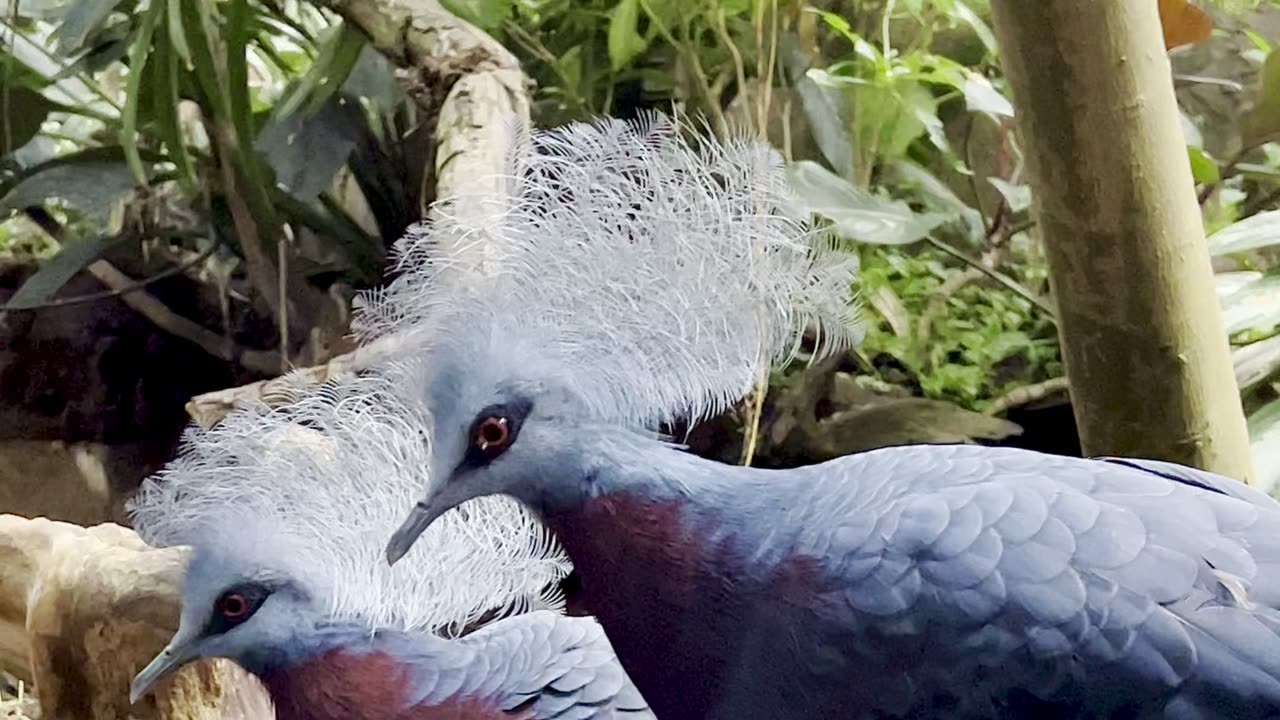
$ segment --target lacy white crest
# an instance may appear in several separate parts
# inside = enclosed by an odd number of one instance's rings
[[[429,457],[424,418],[393,395],[382,376],[347,377],[316,388],[297,388],[287,406],[250,408],[228,416],[214,429],[188,429],[178,459],[145,483],[129,508],[137,531],[149,544],[211,546],[234,552],[248,566],[277,571],[305,582],[334,616],[356,619],[372,625],[452,633],[489,611],[512,613],[559,605],[561,598],[547,590],[567,574],[570,564],[549,535],[527,511],[508,498],[482,498],[448,514],[426,532],[412,554],[391,568],[384,559],[385,542],[420,494]]]
[[[767,144],[742,137],[694,142],[670,119],[654,114],[635,122],[606,120],[518,136],[509,155],[507,177],[477,182],[475,188],[505,187],[505,193],[462,192],[435,205],[430,223],[413,228],[397,247],[397,279],[384,290],[362,297],[353,326],[365,338],[410,331],[453,354],[476,357],[494,337],[505,347],[538,354],[538,369],[557,373],[606,420],[650,427],[682,416],[695,420],[720,412],[747,393],[768,364],[791,357],[806,326],[815,329],[819,342],[815,355],[855,342],[858,331],[851,295],[857,268],[856,256],[841,252],[831,237],[815,232],[788,191],[781,159]],[[491,247],[484,280],[462,272],[477,242]]]

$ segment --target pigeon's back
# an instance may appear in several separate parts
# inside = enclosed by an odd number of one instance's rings
[[[761,531],[761,542],[787,545],[778,567],[806,567],[804,604],[768,585],[736,621],[744,628],[719,717],[729,717],[774,698],[788,698],[772,717],[818,717],[843,707],[849,717],[991,717],[1280,718],[1280,504],[1231,480],[1162,462],[1076,460],[1023,451],[964,446],[889,448],[794,471],[795,478],[775,477],[777,491],[756,495],[747,513],[759,517],[772,502],[777,523]],[[751,677],[779,677],[778,686],[768,687]],[[776,671],[778,667],[796,667],[796,678]],[[798,573],[783,573],[793,585]]]

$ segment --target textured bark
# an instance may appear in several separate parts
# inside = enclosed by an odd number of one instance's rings
[[[86,528],[66,523],[0,514],[0,669],[33,684],[45,720],[117,720],[131,715],[139,720],[261,720],[273,716],[264,691],[249,675],[227,661],[203,662],[189,666],[132,709],[128,703],[128,690],[132,677],[163,648],[177,628],[180,606],[179,591],[186,553],[183,548],[155,549],[146,546],[132,531],[112,523]]]
[[[1247,480],[1253,475],[1247,433],[1221,317],[1155,2],[1106,0],[994,0],[995,23],[1026,149],[1028,176],[1035,194],[1035,213],[1046,247],[1072,401],[1086,455],[1117,454],[1170,460]]]

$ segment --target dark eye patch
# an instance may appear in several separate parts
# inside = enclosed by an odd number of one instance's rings
[[[477,414],[468,431],[468,448],[459,468],[474,468],[484,466],[505,452],[516,440],[522,425],[532,408],[532,403],[526,400],[518,400],[510,402],[490,405]]]
[[[231,587],[222,592],[215,602],[204,631],[205,635],[210,636],[222,634],[247,621],[256,613],[272,591],[260,583],[243,583]]]

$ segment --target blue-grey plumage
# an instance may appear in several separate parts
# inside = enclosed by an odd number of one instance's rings
[[[395,392],[421,408],[431,446],[425,495],[386,548],[393,563],[443,512],[473,498],[506,493],[533,509],[561,540],[584,583],[585,605],[598,617],[629,676],[662,720],[703,719],[1112,717],[1184,719],[1280,717],[1280,506],[1224,478],[1162,463],[1069,459],[1016,450],[940,446],[885,449],[785,472],[744,469],[702,460],[661,441],[654,429],[674,418],[707,418],[741,399],[773,363],[793,356],[802,329],[814,331],[814,357],[857,341],[848,311],[857,265],[798,213],[781,158],[764,144],[737,137],[691,141],[671,122],[651,117],[634,123],[607,121],[537,133],[514,144],[505,176],[484,181],[490,193],[447,201],[400,243],[396,281],[369,299],[354,323],[366,338],[397,333],[401,356],[385,371]],[[469,266],[457,249],[491,241],[486,280],[457,271]]]
[[[136,678],[132,692],[135,701],[159,680],[186,663],[205,657],[227,657],[259,677],[270,694],[280,720],[426,720],[430,718],[524,718],[528,720],[558,718],[650,720],[653,716],[619,665],[600,626],[594,620],[538,611],[502,619],[459,639],[388,628],[374,629],[349,619],[334,618],[317,609],[316,594],[305,582],[215,548],[197,551],[188,569],[180,626],[171,644]]]
[[[785,472],[732,467],[701,459],[647,436],[572,420],[553,392],[544,405],[529,397],[505,397],[512,436],[497,457],[480,456],[465,438],[443,434],[437,446],[462,450],[441,460],[440,475],[399,544],[438,513],[479,494],[508,493],[529,506],[557,533],[583,579],[586,607],[598,616],[629,675],[661,718],[986,718],[999,717],[1280,718],[1280,504],[1232,480],[1167,463],[1129,460],[1081,460],[1010,449],[957,446],[892,447]]]

